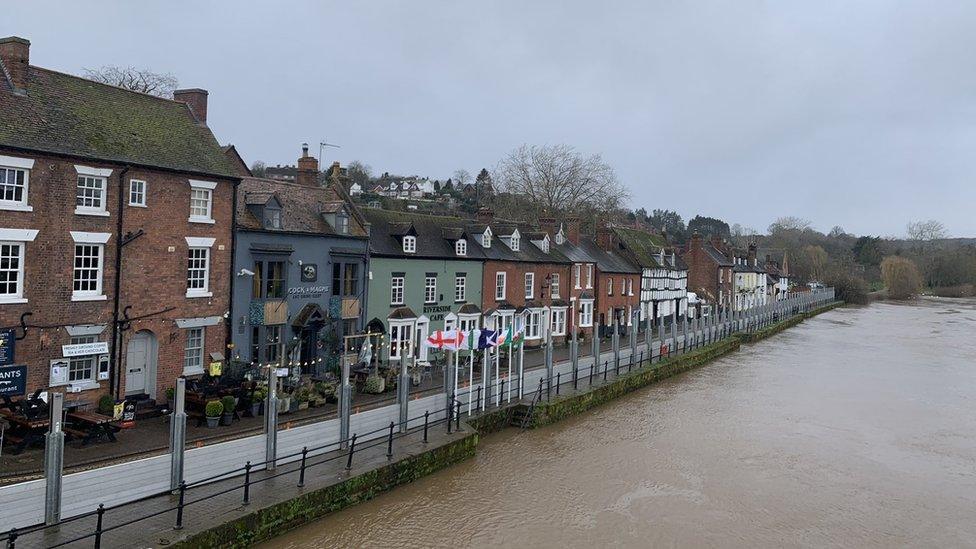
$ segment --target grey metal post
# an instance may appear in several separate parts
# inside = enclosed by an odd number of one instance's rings
[[[183,479],[184,469],[184,458],[186,438],[185,390],[187,381],[181,376],[177,381],[174,394],[175,406],[170,418],[170,443],[171,467],[170,490],[174,491],[178,490],[180,483]]]
[[[547,381],[546,383],[547,387],[547,400],[551,394],[554,374],[554,368],[553,345],[551,331],[547,329],[547,334],[545,346],[545,362]]]
[[[672,314],[672,319],[670,332],[670,336],[673,348],[671,350],[672,354],[677,352],[677,309]]]
[[[277,445],[277,422],[278,406],[279,400],[277,396],[277,385],[278,381],[277,370],[274,364],[269,364],[268,385],[268,392],[265,407],[265,419],[264,428],[266,440],[266,469],[271,470],[275,469],[275,464]],[[279,360],[279,365],[284,365],[286,360],[283,346]]]
[[[342,366],[341,387],[341,392],[339,400],[340,436],[340,448],[345,450],[348,446],[348,440],[350,437],[350,421],[352,405],[352,387],[350,383],[351,366],[348,360],[343,354],[341,361]],[[377,348],[375,352],[379,353],[381,349]],[[371,366],[367,364],[367,369]]]
[[[664,326],[663,317],[661,317],[654,320],[657,322],[658,330],[658,334],[659,344],[662,345],[664,344],[665,340]]]
[[[447,351],[445,355],[446,356],[445,375],[445,382],[444,386],[445,394],[445,407],[453,407],[452,397],[456,397],[453,393],[454,389],[454,377],[455,373],[454,364],[454,358],[453,354],[457,351]],[[513,352],[511,346],[508,352]]]
[[[490,352],[482,350],[482,375],[483,395],[484,397],[481,402],[482,410],[486,410],[491,399],[493,378],[492,380],[493,374],[492,362],[490,356]]]
[[[408,409],[410,381],[409,368],[409,364],[415,360],[413,356],[401,358],[400,370],[397,391],[397,397],[399,408],[399,414],[400,432],[407,432]]]
[[[632,365],[636,359],[637,361],[637,332],[640,324],[639,319],[639,311],[632,310],[631,315],[631,324],[630,341],[631,355],[630,362]]]
[[[577,379],[578,375],[579,361],[579,346],[578,331],[579,333],[578,320],[579,316],[576,310],[575,301],[573,301],[570,309],[571,311],[571,318],[573,326],[572,331],[572,337],[570,343],[570,357],[573,374],[573,378]]]
[[[612,348],[615,372],[619,369],[620,357],[620,341],[619,332],[620,328],[618,315],[614,313],[611,326],[612,330]]]
[[[49,398],[50,426],[46,437],[44,466],[46,483],[45,490],[45,525],[51,525],[59,522],[61,514],[61,504],[63,465],[64,435],[62,428],[63,393],[57,392],[51,392]]]
[[[647,313],[645,320],[646,324],[645,333],[645,344],[646,342],[648,361],[652,354],[653,324],[651,318],[650,312]]]

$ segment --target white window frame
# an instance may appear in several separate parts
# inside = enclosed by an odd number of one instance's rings
[[[404,321],[400,322],[390,322],[390,344],[389,359],[394,360],[398,360],[405,355],[409,356],[410,348],[412,344],[414,326],[412,321]]]
[[[579,327],[593,327],[593,312],[594,302],[591,300],[580,300],[579,319]]]
[[[128,205],[135,207],[147,207],[147,195],[148,185],[145,180],[137,179],[129,179],[129,194]],[[141,196],[141,200],[133,200],[133,196],[137,193]],[[141,189],[137,191],[133,188],[137,185],[141,186]]]
[[[613,277],[608,277],[607,280],[607,295],[609,296],[613,296]]]
[[[582,265],[578,263],[574,265],[574,285],[575,289],[581,289],[581,279]]]
[[[593,289],[593,274],[594,268],[593,264],[587,264],[586,287],[588,289]]]
[[[32,241],[36,237],[37,231],[29,231],[33,234],[14,234],[16,230],[8,229],[0,229],[0,246],[17,246],[17,254],[16,258],[18,267],[16,270],[7,268],[6,272],[12,273],[16,273],[17,278],[16,283],[16,291],[12,293],[8,293],[0,294],[0,304],[12,304],[27,303],[27,299],[24,298],[25,276],[26,243]],[[18,236],[21,238],[9,238],[12,236]],[[18,232],[27,233],[27,231],[16,231]],[[15,256],[11,255],[11,259]]]
[[[510,236],[510,243],[511,243],[510,247],[512,251],[519,252],[520,250],[520,237],[517,232]]]
[[[466,301],[466,276],[456,275],[455,278],[455,302],[462,302]]]
[[[193,327],[186,329],[184,348],[183,373],[184,376],[200,375],[205,372],[204,364],[205,362],[206,338],[206,332],[205,327]],[[190,344],[192,340],[190,335],[199,333],[199,344],[191,347]],[[199,354],[193,357],[189,356],[190,351],[198,352]],[[199,360],[199,365],[190,365],[191,358],[194,362]]]
[[[541,326],[543,318],[543,311],[540,309],[529,309],[525,317],[525,340],[537,340],[541,338]]]
[[[404,296],[405,276],[393,276],[391,279],[391,297],[390,302],[391,306],[402,306],[404,303]]]
[[[535,281],[534,272],[527,272],[524,276],[524,280],[525,300],[534,299],[534,283]]]
[[[424,304],[430,304],[437,303],[437,276],[425,276],[425,281]]]
[[[13,211],[21,211],[30,212],[34,210],[29,204],[29,191],[30,175],[35,161],[32,159],[13,157],[0,155],[0,169],[10,170],[14,173],[23,172],[24,178],[22,189],[22,200],[4,200],[0,194],[0,210]]]
[[[507,287],[507,272],[502,271],[496,272],[495,281],[495,301],[502,301],[506,299]]]
[[[632,278],[628,278],[627,280],[626,278],[627,288],[627,294],[628,296],[632,296],[634,295],[633,290],[633,280]]]
[[[566,335],[567,321],[566,323],[567,315],[567,309],[563,307],[556,308],[552,308],[550,312],[550,332],[552,336],[562,336]]]
[[[404,253],[409,253],[411,254],[416,253],[416,237],[411,235],[403,236],[403,241],[402,245]]]
[[[187,180],[190,188],[189,209],[190,213],[188,218],[188,222],[195,223],[214,224],[215,222],[212,216],[214,191],[217,186],[216,182],[193,180]],[[206,210],[206,215],[193,214],[193,197],[194,191],[206,192],[207,197]]]
[[[75,201],[76,201],[74,213],[77,215],[108,216],[110,215],[107,210],[108,188],[109,178],[114,170],[110,169],[104,169],[78,165],[74,165],[77,173],[75,188]],[[81,178],[86,178],[101,181],[101,186],[98,198],[100,204],[98,207],[90,206],[81,206],[77,204],[78,194],[78,186]]]
[[[187,244],[187,268],[186,277],[187,283],[186,298],[195,298],[212,297],[212,293],[209,288],[209,275],[211,274],[212,258],[211,249],[215,241],[215,238],[185,237]],[[190,253],[194,250],[205,250],[204,285],[202,288],[190,288]]]
[[[105,262],[105,245],[111,237],[111,233],[95,233],[70,231],[71,236],[75,244],[75,248],[72,258],[72,301],[97,301],[106,300],[103,283]],[[98,265],[96,271],[95,290],[74,290],[73,286],[77,269],[76,263],[78,259],[77,252],[77,246],[90,246],[98,252],[97,257]]]
[[[560,277],[559,273],[551,273],[550,286],[550,298],[560,298]]]
[[[455,247],[456,255],[461,256],[466,256],[467,252],[467,242],[465,239],[461,239],[455,242]]]

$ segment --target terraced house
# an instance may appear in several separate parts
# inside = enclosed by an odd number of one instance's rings
[[[281,357],[284,342],[293,342],[288,361],[298,364],[304,375],[321,375],[338,364],[344,336],[361,332],[364,326],[367,262],[367,237],[364,218],[345,193],[343,175],[338,163],[333,164],[325,178],[320,177],[317,160],[309,155],[305,145],[293,182],[246,177],[240,186],[237,197],[237,245],[235,249],[235,272],[233,330],[233,358],[255,364],[277,363]]]
[[[700,303],[716,306],[723,311],[732,306],[733,298],[733,271],[734,263],[728,254],[727,247],[720,237],[714,236],[707,240],[703,238],[701,234],[694,232],[682,257],[689,269],[689,290],[695,292],[699,299]]]
[[[756,244],[749,244],[747,253],[733,252],[733,310],[740,311],[751,309],[766,304],[767,299],[766,268],[758,264],[756,253]]]
[[[367,208],[363,213],[370,226],[370,243],[369,292],[366,311],[368,331],[387,334],[387,341],[380,353],[381,359],[396,362],[411,354],[420,364],[428,361],[428,348],[421,344],[433,330],[458,328],[466,330],[481,327],[482,273],[485,257],[481,247],[474,242],[480,236],[469,233],[470,220]]]
[[[687,314],[687,294],[688,268],[663,237],[638,229],[614,226],[605,231],[602,238],[598,237],[599,244],[602,248],[622,255],[641,269],[640,296],[640,319],[642,323],[649,318],[655,323],[663,321],[667,322]]]
[[[225,360],[226,316],[230,307],[233,196],[241,175],[233,148],[222,148],[207,125],[208,93],[201,89],[179,90],[171,100],[133,92],[31,65],[29,41],[11,36],[0,41],[0,327],[28,326],[12,330],[17,339],[12,364],[26,367],[28,392],[41,389],[70,392],[69,401],[83,407],[105,394],[148,402],[161,397],[180,375],[199,376],[211,362]]]

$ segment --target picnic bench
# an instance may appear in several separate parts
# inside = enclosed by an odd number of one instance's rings
[[[112,417],[96,413],[84,411],[72,411],[67,413],[66,418],[70,424],[63,427],[65,433],[82,440],[81,446],[84,446],[94,441],[106,438],[111,442],[117,442],[115,434],[121,430]]]
[[[39,417],[29,418],[23,414],[4,409],[0,409],[0,413],[12,427],[11,432],[5,433],[4,439],[15,445],[12,451],[13,455],[18,455],[31,445],[37,443],[43,444],[45,439],[45,435],[50,425],[50,420],[46,417]]]

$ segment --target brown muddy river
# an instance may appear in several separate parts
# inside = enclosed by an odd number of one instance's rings
[[[911,305],[877,304],[865,308],[835,310],[702,368],[638,392],[572,420],[534,432],[509,430],[483,440],[476,458],[295,531],[267,545],[271,547],[664,547],[943,547],[976,546],[976,300],[931,300]]]

